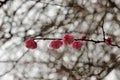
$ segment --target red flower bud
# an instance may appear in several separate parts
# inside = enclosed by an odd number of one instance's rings
[[[61,47],[63,43],[61,40],[55,40],[51,41],[51,42],[49,46],[54,49],[57,49]]]
[[[81,48],[83,44],[81,41],[74,41],[72,44],[72,48],[77,50]]]
[[[25,41],[25,46],[30,49],[34,49],[37,48],[37,43],[33,40],[35,39],[31,37],[26,40]]]
[[[85,34],[84,36],[83,34],[82,39],[85,40],[86,38]]]
[[[69,45],[73,43],[74,41],[74,36],[70,35],[71,34],[67,34],[63,37],[63,41],[65,45]]]
[[[109,36],[106,40],[105,38],[105,42],[107,45],[111,45],[112,44],[112,40]]]

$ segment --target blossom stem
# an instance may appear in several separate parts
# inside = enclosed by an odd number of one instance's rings
[[[74,39],[74,40],[78,41],[76,40],[87,41],[96,43],[100,43],[105,42],[105,41],[100,40],[102,41],[97,40],[89,39],[91,40],[87,39],[79,39],[78,38]],[[62,38],[33,38],[36,40],[62,40]]]

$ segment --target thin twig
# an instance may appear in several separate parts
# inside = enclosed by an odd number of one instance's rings
[[[20,58],[15,61],[15,63],[11,69],[7,71],[0,75],[0,77],[2,77],[9,73],[15,68],[17,64],[25,55],[28,51],[28,50],[24,53],[23,54]],[[7,62],[6,60],[5,62]],[[0,60],[0,62],[1,62],[1,61]],[[9,61],[8,60],[8,62],[9,62]]]

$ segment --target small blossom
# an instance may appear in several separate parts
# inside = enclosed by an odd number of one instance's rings
[[[72,48],[77,50],[81,48],[83,44],[81,41],[74,41],[72,44]]]
[[[82,39],[85,40],[86,38],[85,34],[84,36],[83,34]]]
[[[71,34],[67,34],[63,37],[63,41],[66,46],[72,44],[74,41],[74,36],[70,35]]]
[[[111,45],[112,44],[112,40],[109,36],[106,40],[105,38],[105,42],[107,45]]]
[[[25,41],[25,46],[30,49],[34,49],[37,48],[37,43],[33,40],[35,39],[31,37],[26,40]]]
[[[61,40],[55,40],[51,41],[51,42],[49,46],[54,49],[57,49],[61,47],[63,43]]]

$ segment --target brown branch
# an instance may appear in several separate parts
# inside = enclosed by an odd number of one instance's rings
[[[5,1],[0,1],[0,7],[1,7],[6,4],[9,0],[3,0]]]

